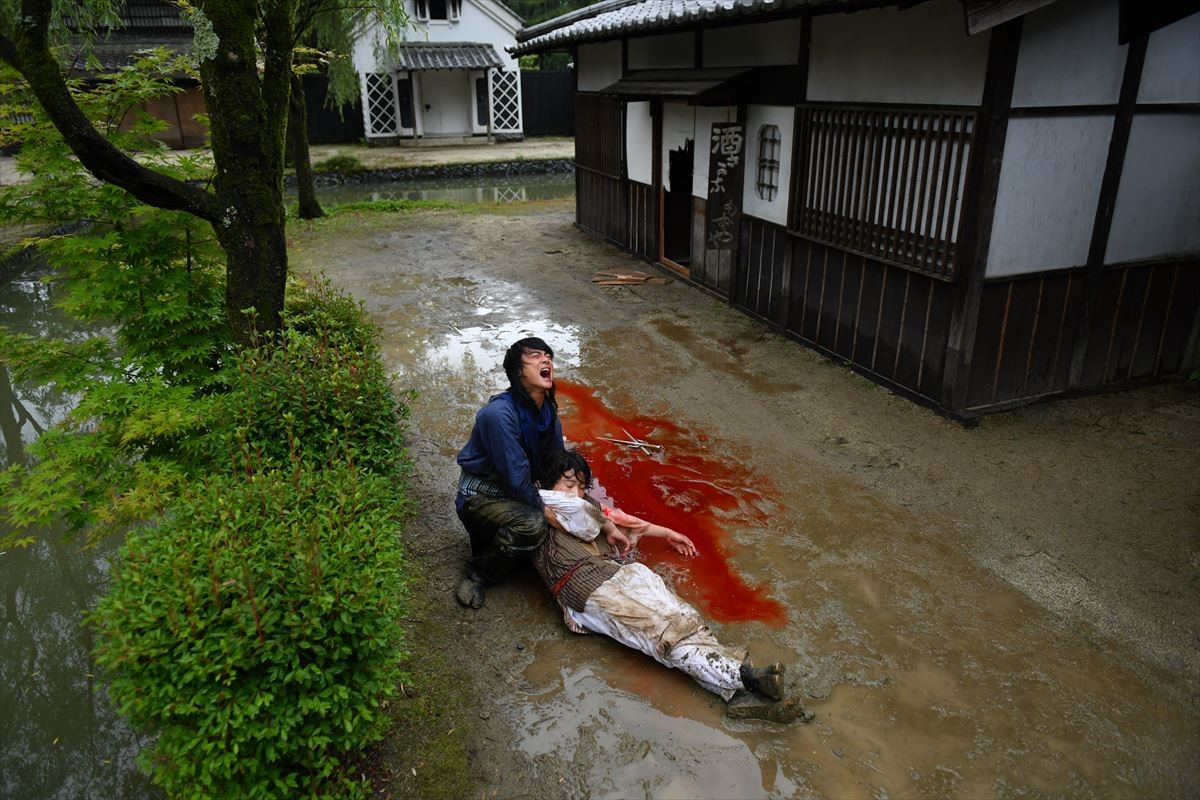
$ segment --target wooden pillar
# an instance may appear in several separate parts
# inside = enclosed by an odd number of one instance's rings
[[[493,98],[492,75],[494,68],[489,67],[485,72],[487,121],[487,140],[489,144],[494,144],[493,125]]]
[[[796,194],[799,188],[804,186],[806,165],[802,160],[801,155],[803,146],[802,137],[804,133],[801,126],[802,114],[801,106],[797,106],[794,110],[792,136],[792,144],[790,150],[791,166],[789,186],[780,188],[786,190],[785,229],[790,230],[795,228],[795,215],[799,212]],[[801,17],[801,30],[797,56],[800,69],[799,103],[807,103],[807,88],[811,47],[812,19],[810,15]],[[788,260],[781,287],[782,307],[778,322],[781,331],[786,331],[790,322],[792,269],[792,255],[795,248],[796,237],[787,236]]]
[[[960,411],[965,407],[975,341],[979,310],[991,236],[1021,35],[1021,19],[1017,18],[994,28],[991,33],[981,107],[977,116],[970,166],[966,179],[962,216],[961,247],[954,302],[948,334],[941,403],[951,411]]]
[[[412,84],[413,106],[413,139],[414,145],[418,144],[418,140],[423,134],[423,113],[424,109],[422,85],[420,78],[420,71],[410,71]]]
[[[1068,389],[1079,388],[1082,382],[1090,332],[1103,285],[1104,261],[1137,98],[1149,38],[1144,36],[1130,42],[1105,167],[1102,179],[1087,260],[1082,309],[1067,384]]]

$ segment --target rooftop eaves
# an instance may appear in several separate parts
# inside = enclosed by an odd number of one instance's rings
[[[516,55],[559,49],[581,42],[609,39],[641,31],[650,32],[691,25],[707,20],[726,19],[741,16],[758,16],[811,7],[844,5],[849,9],[868,5],[860,0],[606,0],[525,29],[517,33],[518,45],[510,51]]]

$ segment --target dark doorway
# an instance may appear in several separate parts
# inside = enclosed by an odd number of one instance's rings
[[[681,148],[668,151],[668,177],[670,190],[664,192],[663,220],[663,258],[686,269],[690,263],[691,250],[692,196],[694,140],[688,139]]]
[[[400,122],[400,127],[404,129],[413,130],[415,125],[413,103],[413,80],[407,77],[398,79],[397,88]]]

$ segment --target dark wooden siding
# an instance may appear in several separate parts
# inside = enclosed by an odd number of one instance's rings
[[[617,178],[621,178],[622,132],[622,114],[620,104],[616,98],[580,93],[575,96],[575,113],[577,130],[576,141],[576,163],[578,167]]]
[[[1066,273],[1028,277],[988,283],[983,288],[967,396],[967,406],[977,408],[1022,398],[1035,398],[1066,390],[1083,296],[1084,276],[1080,270]]]
[[[940,403],[947,335],[954,297],[953,286],[940,279],[788,233],[781,226],[743,216],[738,266],[734,278],[733,304],[753,315],[781,326],[789,335],[891,384]]]
[[[326,104],[329,80],[327,75],[311,74],[303,77],[307,118],[307,127],[309,140],[312,144],[351,142],[360,141],[364,136],[364,123],[361,102],[357,99],[338,109],[328,108]]]
[[[788,294],[787,330],[800,339],[871,374],[936,402],[940,402],[947,333],[954,298],[953,287],[941,280],[802,238],[793,237],[790,290]]]
[[[1081,383],[1082,387],[1092,387],[1119,383],[1145,377],[1177,373],[1183,368],[1184,351],[1200,306],[1200,262],[1133,266],[1106,269],[1097,310],[1090,331]]]
[[[577,220],[580,225],[613,242],[624,247],[629,247],[627,208],[628,193],[620,179],[584,169],[576,169]]]
[[[784,324],[784,312],[787,307],[785,282],[790,278],[791,239],[782,227],[743,215],[738,253],[738,266],[734,280],[734,303],[751,314],[780,325]]]
[[[658,208],[656,194],[651,186],[632,181],[626,181],[628,222],[626,247],[632,252],[644,258],[658,260]]]
[[[575,80],[571,71],[549,71],[527,70],[521,72],[521,89],[523,120],[523,131],[525,136],[573,136],[575,132]]]
[[[575,113],[577,126],[576,147],[576,168],[577,220],[579,224],[624,247],[630,247],[628,204],[631,198],[622,178],[622,114],[619,102],[614,98],[580,93],[576,95]]]
[[[970,410],[983,410],[1076,389],[1090,389],[1181,372],[1186,366],[1182,359],[1200,307],[1200,262],[1176,262],[1107,268],[1086,343],[1076,341],[1083,311],[1085,272],[1080,270],[991,281],[984,286],[966,401]],[[1083,347],[1083,365],[1078,386],[1070,385],[1071,362],[1077,347]]]
[[[706,251],[705,239],[707,199],[692,196],[692,261],[689,266],[691,278],[725,298],[729,298],[733,285],[733,263],[734,251]]]

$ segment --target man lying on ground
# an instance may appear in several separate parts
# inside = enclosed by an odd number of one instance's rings
[[[699,555],[691,539],[669,528],[644,521],[614,508],[601,510],[586,495],[593,478],[587,461],[574,450],[552,455],[540,482],[543,501],[558,523],[534,553],[534,565],[562,607],[567,627],[576,633],[598,632],[656,659],[664,665],[684,671],[706,689],[724,698],[730,716],[762,718],[780,722],[811,719],[796,698],[785,699],[784,668],[779,662],[759,669],[751,665],[750,657],[720,644],[697,610],[677,596],[656,573],[640,563],[617,564],[607,556],[623,554],[640,536],[661,537],[681,555]]]

